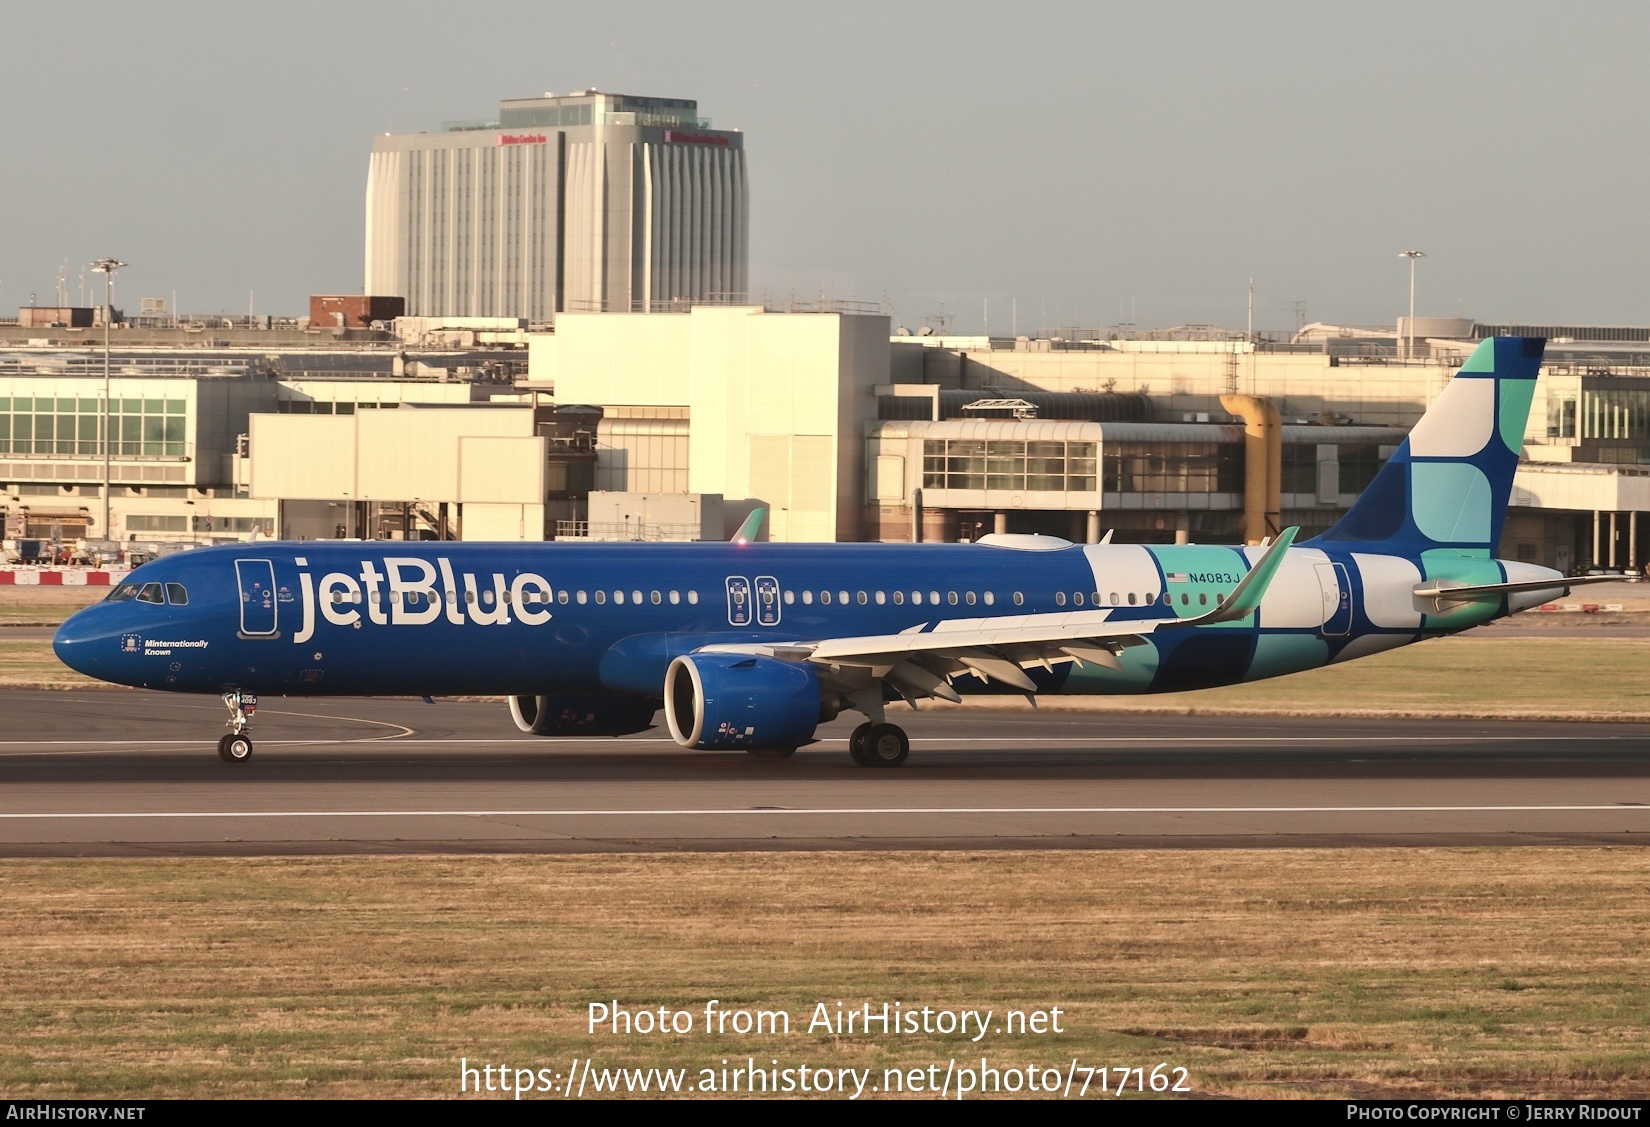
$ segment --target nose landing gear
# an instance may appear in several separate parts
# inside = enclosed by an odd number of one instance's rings
[[[222,694],[222,699],[231,714],[226,724],[232,729],[218,741],[218,754],[224,762],[237,763],[244,762],[250,758],[253,752],[253,743],[249,735],[252,719],[257,707],[257,695],[236,690]]]

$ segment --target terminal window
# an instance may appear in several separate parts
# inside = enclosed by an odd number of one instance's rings
[[[1650,435],[1650,391],[1605,388],[1596,390],[1584,389],[1581,400],[1581,437],[1587,439],[1640,439]]]
[[[925,488],[1057,491],[1092,491],[1095,487],[1095,443],[1085,442],[960,439],[931,440],[924,441],[924,484]]]
[[[188,532],[186,516],[172,515],[129,514],[125,518],[125,526],[128,531],[137,532]]]
[[[1341,445],[1338,452],[1339,466],[1339,492],[1343,494],[1361,494],[1371,483],[1384,462],[1378,444]]]
[[[18,455],[95,456],[103,453],[99,438],[102,409],[101,399],[94,397],[0,397],[0,453]],[[129,457],[183,457],[186,452],[186,400],[179,398],[123,398],[110,401],[111,454]]]
[[[1109,443],[1103,449],[1102,488],[1104,492],[1237,493],[1243,491],[1243,454],[1241,446],[1208,442],[1120,443]]]

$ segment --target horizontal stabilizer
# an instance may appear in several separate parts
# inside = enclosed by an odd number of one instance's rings
[[[1497,599],[1504,594],[1552,590],[1566,596],[1574,586],[1604,582],[1623,582],[1624,576],[1611,575],[1607,576],[1557,577],[1551,580],[1539,580],[1477,585],[1455,584],[1443,579],[1417,586],[1412,592],[1416,597],[1433,599],[1437,605]]]

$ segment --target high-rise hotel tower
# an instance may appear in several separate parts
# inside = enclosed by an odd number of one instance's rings
[[[692,101],[590,92],[501,101],[498,122],[452,122],[441,132],[376,137],[366,192],[365,293],[405,297],[408,315],[524,317],[543,322],[561,311],[656,311],[698,302],[744,301],[748,290],[748,202],[742,133],[711,128]]]

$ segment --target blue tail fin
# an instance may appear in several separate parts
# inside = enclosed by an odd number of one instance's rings
[[[1492,553],[1499,542],[1545,343],[1543,338],[1503,337],[1483,340],[1344,517],[1317,540],[1376,544],[1422,551],[1434,548],[1485,549]]]

